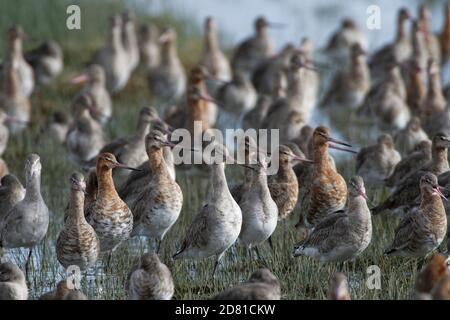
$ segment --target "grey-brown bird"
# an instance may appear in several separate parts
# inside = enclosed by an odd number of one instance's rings
[[[383,134],[378,137],[376,144],[362,148],[359,152],[356,159],[356,173],[363,178],[367,185],[372,186],[380,186],[384,184],[384,179],[388,178],[393,172],[395,167],[401,160],[401,154],[395,149],[392,137],[388,134]]]
[[[25,194],[25,190],[20,182],[17,177],[11,174],[8,174],[1,179],[0,190],[0,222],[6,214],[19,202],[24,198]]]
[[[351,300],[351,298],[348,291],[348,284],[346,276],[342,273],[340,272],[335,272],[330,280],[327,298],[329,300]]]
[[[367,248],[371,241],[372,235],[372,225],[370,211],[367,205],[364,183],[362,177],[356,176],[351,179],[349,183],[348,202],[346,209],[334,212],[329,214],[316,224],[312,231],[305,240],[296,245],[293,253],[294,257],[303,255],[317,259],[322,263],[326,263],[332,261],[337,261],[342,262],[356,258],[359,255]]]
[[[87,300],[87,298],[85,294],[78,290],[74,288],[71,289],[71,287],[68,283],[68,280],[61,280],[57,285],[56,289],[48,292],[44,294],[39,297],[39,300]]]
[[[422,128],[420,118],[416,117],[412,117],[406,126],[406,127],[398,131],[394,136],[395,146],[402,156],[404,157],[412,152],[418,144],[425,140],[429,140],[428,136]]]
[[[158,28],[154,25],[142,25],[139,30],[138,39],[140,54],[140,61],[147,71],[151,70],[159,64],[160,60],[160,46],[158,41],[159,33]]]
[[[63,56],[63,52],[59,44],[55,41],[50,40],[43,43],[40,46],[33,50],[26,52],[24,56],[25,59],[30,65],[33,69],[36,82],[40,85],[44,86],[50,84],[63,70],[64,65]]]
[[[98,183],[98,189],[95,201],[86,209],[85,213],[87,220],[93,227],[96,232],[100,242],[100,248],[101,252],[114,251],[121,242],[127,240],[130,236],[133,226],[133,217],[131,211],[124,201],[118,196],[112,177],[112,168],[120,168],[132,170],[136,169],[120,163],[116,159],[114,155],[109,153],[102,153],[97,157],[96,172]]]
[[[415,286],[415,290],[414,288],[416,298],[421,299],[429,299],[431,292],[438,282],[442,278],[449,274],[446,263],[446,257],[441,254],[437,253],[432,255],[432,256],[423,269],[421,270],[416,279]]]
[[[244,40],[235,48],[231,62],[232,68],[234,72],[239,71],[243,72],[249,75],[264,61],[273,53],[273,45],[268,33],[268,27],[275,24],[269,23],[264,17],[260,16],[255,20],[254,24],[255,34],[252,36]]]
[[[10,262],[0,263],[0,300],[28,300],[28,290],[26,282],[24,273],[14,264]]]
[[[419,207],[413,207],[407,214],[397,227],[392,245],[386,249],[385,254],[389,256],[418,257],[423,257],[427,255],[438,247],[444,239],[447,229],[447,220],[444,206],[441,197],[444,197],[440,190],[437,178],[434,174],[427,172],[422,176],[420,180],[421,202]]]
[[[70,182],[71,185],[69,202],[66,219],[63,228],[59,234],[56,243],[56,252],[58,260],[64,268],[74,265],[78,266],[82,271],[94,265],[97,261],[100,250],[100,244],[96,233],[91,225],[89,225],[84,216],[84,195],[86,187],[83,175],[77,172],[71,175]]]
[[[129,300],[171,300],[174,293],[174,284],[170,270],[165,264],[161,262],[157,254],[151,254],[147,253],[140,258],[137,264],[133,266],[128,276],[125,287]]]
[[[431,142],[428,140],[424,140],[418,144],[411,153],[403,158],[395,167],[393,171],[389,177],[384,180],[387,187],[392,188],[396,187],[398,185],[406,178],[412,173],[414,173],[431,160]]]
[[[447,156],[448,148],[450,145],[450,138],[441,133],[434,136],[432,143],[432,158],[418,170],[412,173],[404,179],[384,202],[372,209],[372,214],[378,214],[384,211],[389,210],[395,213],[402,213],[402,209],[413,203],[420,193],[419,183],[421,178],[426,172],[430,172],[435,175],[439,175],[449,170],[449,166]]]
[[[256,271],[252,274],[247,282],[230,288],[215,296],[213,299],[218,300],[280,300],[281,296],[281,290],[279,282],[277,278],[269,269],[264,268]]]
[[[183,200],[183,194],[180,187],[171,176],[163,155],[163,149],[167,146],[174,146],[166,138],[164,134],[158,130],[151,130],[146,137],[146,148],[148,156],[148,163],[149,169],[147,173],[150,179],[142,179],[138,191],[130,194],[123,199],[128,205],[133,213],[134,220],[132,236],[146,236],[155,240],[157,244],[155,253],[159,253],[161,243],[165,235],[177,220],[181,211]]]

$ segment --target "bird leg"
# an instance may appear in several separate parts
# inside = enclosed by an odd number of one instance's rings
[[[29,269],[29,265],[32,258],[32,254],[33,248],[30,248],[29,252],[25,265],[25,276],[28,281]]]
[[[214,267],[212,275],[212,279],[216,278],[215,277],[215,274],[218,266],[224,254],[223,252],[221,253],[217,256],[217,257]]]
[[[272,237],[271,235],[268,239],[268,242],[270,247],[272,251],[272,253],[276,253],[275,252],[273,244]]]

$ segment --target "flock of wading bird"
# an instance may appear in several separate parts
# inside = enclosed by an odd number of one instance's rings
[[[340,66],[321,101],[317,101],[320,80],[311,40],[304,38],[299,45],[287,44],[279,52],[275,52],[267,29],[282,26],[259,16],[254,22],[254,34],[236,46],[229,61],[220,48],[213,18],[205,19],[203,50],[196,66],[187,74],[178,56],[174,29],[157,30],[154,26],[144,25],[137,30],[135,17],[130,11],[111,17],[106,44],[97,53],[85,72],[71,80],[72,84],[85,83],[71,104],[70,113],[54,112],[45,124],[45,133],[66,146],[69,157],[88,170],[87,177],[76,171],[69,178],[70,194],[63,225],[56,241],[56,257],[63,267],[77,266],[82,270],[94,267],[100,258],[107,263],[118,246],[135,235],[154,239],[154,248],[140,258],[130,272],[125,287],[129,299],[172,299],[175,285],[169,269],[158,257],[163,239],[179,217],[183,202],[183,193],[176,180],[171,132],[176,128],[185,128],[194,136],[194,121],[202,121],[202,134],[213,128],[235,127],[279,130],[281,144],[277,151],[280,167],[275,175],[266,175],[270,157],[248,136],[242,147],[245,152],[244,182],[228,187],[224,162],[198,166],[184,165],[179,169],[205,171],[209,174],[209,191],[201,208],[185,232],[184,240],[172,259],[198,259],[216,257],[213,276],[224,253],[236,244],[246,247],[265,263],[257,247],[270,239],[278,222],[288,220],[296,207],[300,213],[297,229],[302,241],[292,246],[294,256],[309,256],[323,263],[353,260],[367,248],[372,238],[371,215],[386,213],[402,218],[385,255],[428,258],[416,282],[416,296],[425,299],[448,299],[450,295],[450,278],[444,254],[433,253],[441,244],[447,232],[446,209],[450,209],[450,173],[447,155],[450,144],[450,88],[442,89],[440,68],[450,61],[450,3],[443,8],[445,24],[439,33],[431,32],[429,9],[421,5],[416,18],[404,7],[397,14],[397,32],[390,43],[367,56],[368,44],[365,35],[351,19],[345,19],[322,51],[332,63]],[[39,154],[29,154],[25,162],[25,187],[8,169],[5,162],[1,160],[0,213],[0,245],[1,249],[30,248],[24,271],[11,262],[0,263],[0,299],[28,299],[26,276],[33,248],[44,240],[49,224],[49,210],[41,194],[41,166]],[[59,45],[51,40],[27,54],[22,49],[24,33],[19,25],[8,29],[6,52],[1,69],[0,118],[0,153],[7,149],[8,136],[25,131],[33,113],[29,98],[36,86],[43,87],[55,80],[63,68],[63,54]],[[113,115],[113,94],[122,90],[138,65],[145,69],[152,97],[166,106],[163,117],[152,107],[143,107],[138,116],[136,131],[132,135],[107,142],[103,129]],[[356,152],[350,145],[334,138],[326,126],[309,127],[309,117],[317,104],[325,113],[344,110],[373,123],[383,132],[375,143]],[[237,285],[214,297],[220,299],[280,299],[282,292],[278,279],[268,268],[256,270],[246,283]],[[328,148],[356,153],[356,175],[346,182],[337,170]],[[41,299],[86,299],[85,295],[62,280],[55,290],[44,295]],[[350,299],[345,275],[338,272],[330,280],[329,299]],[[391,189],[390,197],[372,209],[368,208],[365,186]],[[231,157],[225,146],[215,141],[215,156]]]

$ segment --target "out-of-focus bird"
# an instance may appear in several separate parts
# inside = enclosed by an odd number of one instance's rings
[[[158,40],[159,36],[159,32],[157,27],[153,25],[142,25],[139,30],[138,38],[140,61],[147,71],[149,71],[159,65],[160,59],[160,45]]]
[[[406,8],[402,8],[398,11],[397,20],[397,30],[395,38],[393,42],[383,47],[374,53],[370,60],[369,67],[370,65],[371,74],[374,79],[382,78],[382,73],[386,65],[397,62],[398,63],[404,62],[405,60],[409,59],[412,53],[412,47],[411,40],[408,33],[407,27],[407,22],[411,19],[411,15]]]
[[[348,285],[346,276],[342,273],[340,272],[335,272],[330,280],[328,292],[328,297],[327,295],[328,300],[351,300],[351,298],[348,291]]]
[[[259,65],[272,55],[273,49],[273,45],[268,33],[268,27],[276,25],[269,22],[264,17],[260,16],[256,18],[254,23],[255,33],[254,35],[244,40],[239,44],[237,46],[234,51],[231,62],[233,72],[242,71],[248,78]]]
[[[66,141],[66,145],[69,151],[69,156],[76,161],[88,161],[98,154],[101,149],[105,144],[105,137],[101,126],[91,115],[90,111],[93,107],[93,102],[89,95],[83,94],[76,98],[77,99],[73,102],[74,120],[67,134]]]
[[[44,294],[39,297],[39,300],[87,300],[87,298],[85,294],[78,290],[74,288],[70,288],[70,285],[68,285],[68,280],[61,280],[57,285],[56,289],[48,292]]]
[[[183,66],[177,53],[177,37],[175,32],[172,28],[167,29],[160,35],[159,40],[161,47],[160,63],[148,72],[148,81],[151,94],[155,98],[160,102],[169,103],[177,103],[186,91],[186,74]]]
[[[8,29],[7,35],[8,39],[8,43],[6,52],[6,56],[3,62],[4,66],[8,65],[13,68],[13,70],[17,79],[17,90],[21,97],[29,97],[32,93],[35,86],[34,73],[32,68],[25,59],[23,53],[23,41],[25,37],[25,34],[21,26],[15,25]],[[1,85],[4,91],[5,89],[5,83],[9,82],[10,75],[8,69],[4,69],[3,73],[1,76]]]
[[[96,53],[92,63],[101,65],[105,71],[106,79],[106,86],[109,92],[114,93],[123,89],[127,83],[130,76],[130,70],[127,52],[126,52],[122,43],[122,27],[123,23],[120,15],[115,15],[110,18],[110,23],[107,40],[104,47],[102,48]]]
[[[356,24],[353,20],[347,18],[342,20],[339,29],[334,32],[330,37],[325,48],[325,52],[340,61],[347,61],[351,48],[354,44],[358,44],[364,51],[368,51],[368,42],[366,36]]]
[[[403,157],[411,153],[416,147],[420,143],[425,140],[430,141],[428,136],[422,128],[420,119],[417,117],[412,117],[406,126],[406,127],[400,130],[395,134],[394,139],[396,148],[400,153]]]
[[[0,107],[13,121],[8,121],[7,125],[9,132],[13,135],[20,133],[26,128],[30,121],[31,115],[31,103],[28,97],[24,95],[20,89],[20,84],[17,71],[13,64],[5,64],[2,69],[4,80],[0,93]]]
[[[90,111],[92,117],[102,125],[106,124],[112,115],[113,109],[110,95],[106,88],[106,77],[105,72],[102,66],[97,64],[94,64],[89,66],[86,74],[82,74],[73,78],[71,81],[74,84],[85,82],[87,81],[87,84],[82,88],[80,92],[75,98],[76,100],[81,95],[88,95],[91,99],[92,103],[92,107]]]
[[[14,264],[10,262],[0,263],[0,300],[28,300],[28,288],[26,282],[25,277],[22,271]]]
[[[438,282],[442,278],[449,274],[446,263],[446,256],[437,253],[432,255],[432,256],[423,269],[421,270],[416,279],[415,286],[415,297],[419,299],[423,299],[427,300],[431,298],[430,297],[431,292]]]
[[[33,69],[36,82],[40,85],[44,86],[49,84],[56,78],[60,75],[63,70],[64,66],[63,56],[63,52],[59,44],[55,41],[50,40],[45,42],[35,49],[25,53],[25,60],[30,64]]]
[[[354,109],[360,106],[370,88],[370,72],[366,60],[365,53],[359,44],[353,44],[350,50],[350,55],[351,55],[349,67],[345,70],[336,74],[321,104],[323,106],[339,106]]]
[[[131,11],[127,10],[122,13],[122,22],[123,20],[121,37],[124,50],[126,54],[129,71],[131,74],[138,65],[140,60],[139,49],[136,31],[136,15]]]
[[[232,287],[222,292],[214,297],[215,300],[279,300],[281,297],[281,290],[279,282],[276,276],[268,269],[263,268],[256,271],[249,278],[248,282]]]
[[[431,160],[431,142],[428,140],[424,140],[418,144],[411,153],[404,157],[395,167],[393,171],[389,177],[385,179],[385,185],[390,188],[394,188],[402,182],[406,178],[412,173],[417,171]]]
[[[133,266],[128,276],[125,288],[128,295],[128,299],[133,300],[171,300],[174,293],[174,285],[171,273],[169,269],[165,264],[161,262],[157,254],[149,254],[147,253],[140,258],[137,264]]]
[[[214,97],[221,81],[228,82],[231,78],[231,68],[228,60],[220,48],[215,22],[212,17],[206,17],[204,25],[204,35],[203,50],[197,65],[204,66],[209,76],[216,79],[206,79],[206,83],[209,94],[210,94]]]
[[[365,147],[360,150],[356,158],[356,173],[363,178],[367,185],[372,186],[381,186],[384,184],[384,180],[392,174],[396,165],[401,161],[401,154],[395,149],[392,137],[388,134],[383,134],[378,137],[376,144]]]

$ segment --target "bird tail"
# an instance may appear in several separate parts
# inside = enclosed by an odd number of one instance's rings
[[[293,255],[293,257],[296,257],[304,255],[304,251],[305,247],[301,244],[303,243],[300,243],[294,246]]]
[[[185,242],[184,242],[180,249],[172,256],[173,261],[174,260],[180,259],[182,258],[181,254],[185,251],[186,247],[187,247]]]

